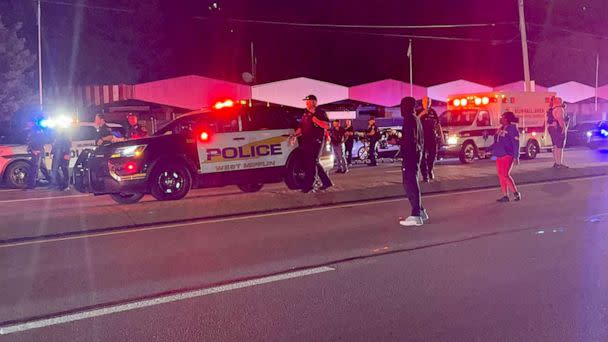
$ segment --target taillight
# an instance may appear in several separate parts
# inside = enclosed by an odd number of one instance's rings
[[[123,167],[124,170],[126,174],[131,174],[136,172],[137,170],[137,164],[134,162],[126,162]]]

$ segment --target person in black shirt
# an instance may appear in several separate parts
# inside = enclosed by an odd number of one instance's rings
[[[111,143],[114,138],[112,132],[106,123],[104,114],[97,114],[95,118],[95,125],[97,129],[97,136],[96,145],[99,146]]]
[[[435,110],[431,106],[431,102],[430,98],[425,96],[422,100],[422,108],[417,112],[422,125],[424,136],[424,146],[421,163],[421,172],[424,183],[434,179],[433,169],[437,157],[438,149],[438,145],[441,141],[442,133],[439,118]]]
[[[302,117],[299,127],[296,131],[296,136],[300,137],[300,145],[303,152],[305,180],[303,181],[302,192],[306,193],[314,191],[314,184],[317,173],[322,183],[320,190],[324,190],[334,185],[319,162],[319,156],[325,141],[325,134],[327,129],[329,129],[329,120],[326,112],[316,107],[317,103],[317,98],[313,95],[308,95],[304,100],[306,103],[306,108]]]
[[[352,163],[352,151],[354,143],[354,137],[355,133],[354,129],[352,125],[352,120],[346,120],[345,135],[345,146],[346,162],[349,167]]]
[[[377,166],[376,157],[376,148],[377,144],[380,139],[380,133],[375,123],[375,117],[370,117],[368,121],[368,128],[366,131],[366,136],[369,140],[369,148],[368,153],[370,162],[369,162],[368,166]]]
[[[137,139],[146,137],[148,134],[147,130],[142,126],[138,123],[138,118],[135,114],[131,113],[130,112],[127,116],[128,124],[129,122],[129,127],[127,131],[127,139]]]
[[[420,189],[418,182],[418,176],[422,153],[424,146],[424,135],[421,122],[415,114],[415,108],[416,100],[411,97],[404,97],[401,102],[401,114],[404,119],[402,131],[401,148],[402,158],[402,173],[403,183],[406,193],[411,205],[411,215],[405,219],[400,221],[400,225],[407,226],[421,226],[428,218],[428,214],[422,205]]]
[[[330,131],[330,138],[332,147],[337,163],[338,168],[337,173],[347,173],[348,171],[346,160],[344,154],[345,129],[340,125],[340,120],[333,120],[333,125]]]
[[[31,165],[32,167],[28,175],[27,186],[28,189],[34,189],[37,183],[39,170],[41,171],[46,181],[50,184],[52,180],[51,175],[45,163],[45,154],[46,154],[44,146],[46,142],[46,136],[44,130],[36,125],[34,122],[29,122],[28,125],[29,130],[28,137],[28,151],[31,155]]]
[[[52,151],[52,173],[54,186],[63,191],[69,189],[69,164],[71,149],[71,139],[65,130],[61,129],[57,134],[57,136],[53,144]]]

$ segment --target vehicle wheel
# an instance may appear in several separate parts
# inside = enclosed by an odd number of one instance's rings
[[[367,160],[368,154],[367,149],[363,146],[359,148],[357,152],[358,159],[363,161]]]
[[[7,186],[11,188],[22,189],[27,188],[29,175],[31,171],[31,166],[28,162],[24,161],[16,161],[8,166],[5,173],[5,181]]]
[[[257,192],[261,190],[264,184],[262,183],[253,183],[249,184],[241,184],[237,185],[240,190],[247,193],[252,193]]]
[[[168,163],[161,163],[154,168],[149,181],[151,195],[158,200],[164,201],[169,200],[179,200],[186,196],[190,189],[192,184],[192,178],[188,169],[183,165],[178,164],[174,161],[175,165]]]
[[[462,164],[469,164],[474,162],[474,160],[477,155],[477,149],[474,143],[470,142],[466,142],[463,146],[460,153],[459,158]]]
[[[540,150],[540,149],[537,142],[533,140],[530,140],[526,145],[525,153],[524,155],[525,159],[535,159],[538,154]]]
[[[118,193],[114,194],[110,194],[111,198],[116,202],[120,204],[131,204],[139,202],[143,197],[145,195],[142,193]]]
[[[292,190],[297,190],[301,189],[305,178],[305,174],[303,161],[301,156],[295,155],[291,158],[290,158],[286,169],[285,182],[288,188]]]

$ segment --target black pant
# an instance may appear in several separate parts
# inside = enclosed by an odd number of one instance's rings
[[[402,161],[402,176],[404,189],[411,205],[411,216],[420,216],[423,209],[421,201],[421,197],[420,188],[418,182],[419,167],[421,159],[421,155],[420,151],[415,153],[404,153]]]
[[[345,150],[347,165],[350,165],[352,162],[352,151],[354,143],[355,142],[351,139],[350,139],[345,142]]]
[[[437,143],[432,140],[431,139],[428,143],[425,137],[424,150],[422,154],[421,165],[421,174],[424,179],[428,179],[433,170],[437,156],[438,148]]]
[[[38,178],[38,173],[40,169],[45,179],[50,182],[52,179],[48,169],[45,164],[45,160],[44,151],[40,151],[37,155],[33,154],[32,155],[31,163],[32,167],[28,176],[28,186],[32,188],[36,186]]]
[[[302,189],[304,191],[309,191],[313,189],[315,180],[317,175],[318,175],[324,187],[328,187],[333,185],[329,177],[319,162],[319,157],[322,145],[322,144],[315,142],[316,143],[311,143],[304,147],[303,151],[304,153],[304,169],[305,175],[303,184]]]
[[[370,140],[370,144],[368,153],[370,162],[369,165],[376,165],[376,148],[378,141],[376,140]]]
[[[68,165],[69,161],[64,159],[62,155],[61,156],[53,156],[52,165],[52,171],[53,181],[54,185],[61,189],[66,189],[69,185],[69,170]]]

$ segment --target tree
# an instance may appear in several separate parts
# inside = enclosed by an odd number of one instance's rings
[[[5,27],[0,16],[0,121],[8,121],[20,108],[32,103],[35,99],[35,92],[32,85],[35,77],[35,68],[36,56],[29,51],[25,44],[25,39],[18,36],[22,26],[20,22],[11,28]]]

